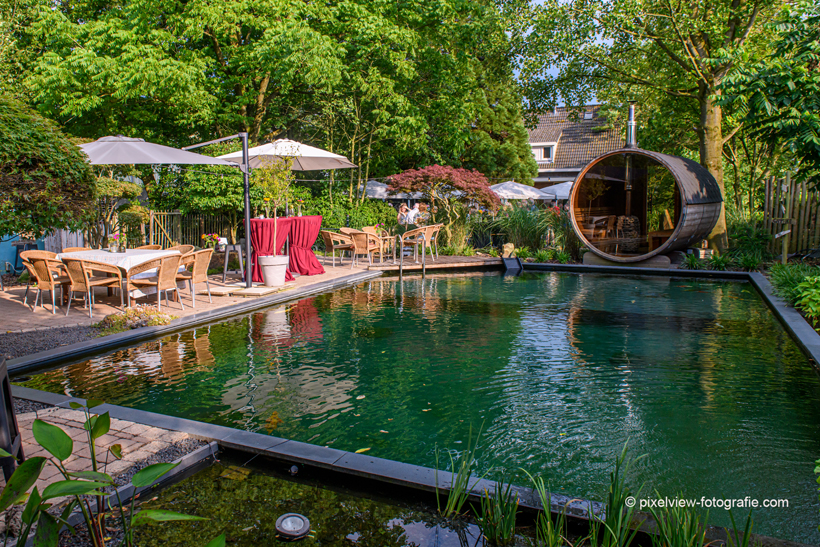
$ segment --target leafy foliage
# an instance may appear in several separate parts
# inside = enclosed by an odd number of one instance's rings
[[[801,263],[789,264],[784,265],[779,263],[775,263],[769,268],[770,280],[776,293],[783,298],[791,305],[794,306],[800,296],[798,287],[806,278],[820,275],[820,268],[806,264]]]
[[[723,102],[735,105],[743,116],[740,120],[753,128],[753,132],[768,142],[788,148],[800,162],[799,178],[813,181],[820,173],[820,67],[820,5],[814,1],[801,0],[783,5],[783,12],[771,26],[776,33],[772,45],[772,53],[756,65],[741,68],[728,77],[724,85],[727,95]]]
[[[569,257],[566,261],[573,260],[577,261],[581,259],[581,242],[574,230],[571,218],[569,211],[557,207],[548,210],[543,218],[546,225],[551,231],[552,243],[559,249]]]
[[[720,271],[724,271],[728,269],[732,262],[732,257],[726,254],[720,255],[714,253],[707,259],[707,265],[710,270]]]
[[[0,215],[3,235],[24,233],[39,237],[55,229],[63,228],[75,230],[81,228],[92,212],[94,204],[94,179],[92,170],[81,150],[62,135],[55,125],[8,96],[0,96],[0,159]]]
[[[698,270],[702,269],[704,265],[702,261],[697,254],[691,253],[685,255],[682,265],[683,269],[694,270]]]
[[[815,327],[820,319],[820,276],[811,276],[804,279],[796,288],[797,297],[795,303],[795,308],[800,309]]]

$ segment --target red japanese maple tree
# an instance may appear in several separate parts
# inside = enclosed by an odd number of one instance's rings
[[[489,187],[489,183],[486,177],[478,171],[448,166],[433,165],[420,169],[413,169],[387,178],[389,191],[393,193],[405,193],[420,192],[433,208],[433,220],[444,224],[444,230],[449,241],[452,236],[452,226],[462,215],[464,211],[463,204],[468,203],[494,210],[500,206],[500,199]]]

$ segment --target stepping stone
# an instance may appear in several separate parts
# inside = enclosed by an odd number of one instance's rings
[[[250,297],[259,297],[268,295],[292,288],[290,287],[270,287],[261,286],[257,287],[247,288],[233,292],[233,296]]]
[[[242,287],[227,286],[223,287],[212,287],[210,292],[212,296],[228,296],[242,289],[240,288]],[[206,295],[208,294],[207,290],[203,290],[198,292],[199,295]]]

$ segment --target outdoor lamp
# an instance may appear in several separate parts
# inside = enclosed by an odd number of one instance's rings
[[[276,522],[275,527],[278,533],[278,536],[281,541],[290,542],[298,541],[306,537],[310,531],[310,522],[305,516],[294,513],[288,513],[279,517]]]

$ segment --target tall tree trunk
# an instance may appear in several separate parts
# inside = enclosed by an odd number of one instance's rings
[[[722,108],[714,102],[715,97],[721,93],[712,86],[708,86],[705,82],[700,82],[699,86],[700,120],[699,136],[700,144],[700,163],[714,176],[720,189],[722,197],[726,196],[723,172],[723,161]],[[721,208],[720,216],[714,228],[707,239],[710,248],[720,253],[728,247],[728,240],[726,231],[725,202]]]

